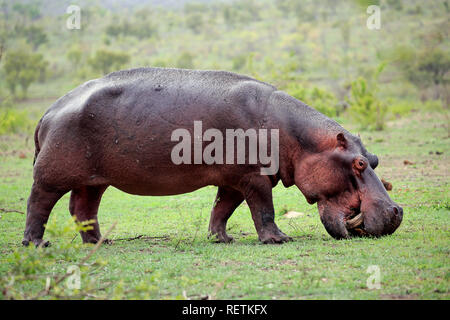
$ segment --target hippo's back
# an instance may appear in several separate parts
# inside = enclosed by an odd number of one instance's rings
[[[243,75],[225,71],[179,69],[171,68],[138,68],[113,72],[104,77],[86,82],[59,99],[49,108],[44,116],[48,118],[75,114],[115,113],[121,110],[127,113],[140,112],[144,109],[150,110],[154,113],[176,113],[184,109],[191,107],[198,109],[193,113],[207,112],[211,115],[216,111],[222,111],[228,108],[252,108],[255,103],[259,107],[263,105],[269,96],[276,88],[271,85]]]
[[[240,128],[244,129],[257,128],[262,122],[269,97],[276,90],[273,86],[248,77],[229,72],[155,68],[140,68],[114,72],[102,78],[89,81],[68,93],[53,104],[43,117],[37,129],[37,149],[42,149],[37,159],[37,167],[60,166],[66,171],[76,167],[78,171],[74,179],[84,180],[88,177],[93,177],[92,183],[104,182],[135,193],[144,193],[132,189],[131,185],[151,184],[160,191],[168,182],[154,182],[169,177],[175,182],[180,183],[173,176],[181,177],[189,171],[171,163],[171,150],[176,142],[171,141],[172,133],[177,129],[187,129],[193,137],[194,121],[202,121],[203,129],[216,128],[223,132],[227,129]],[[212,168],[203,169],[199,167],[199,177],[194,185],[189,187],[190,190],[212,183],[214,173],[205,174],[205,170],[211,172]],[[201,175],[209,181],[202,181]]]

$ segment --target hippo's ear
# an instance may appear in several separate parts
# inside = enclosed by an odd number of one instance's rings
[[[343,133],[338,133],[336,137],[337,141],[337,147],[339,147],[343,149],[346,149],[347,147],[347,141]]]

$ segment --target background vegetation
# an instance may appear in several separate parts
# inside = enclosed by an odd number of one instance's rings
[[[172,298],[303,298],[448,298],[449,288],[449,203],[448,160],[450,131],[448,118],[450,57],[448,36],[450,10],[448,1],[390,0],[313,1],[275,0],[170,1],[154,0],[136,1],[0,0],[0,209],[1,247],[0,296],[5,298],[60,297],[113,298],[129,297]],[[405,208],[405,222],[395,235],[381,240],[366,239],[337,242],[328,237],[320,224],[315,208],[309,207],[296,190],[277,187],[275,193],[281,227],[296,239],[295,243],[274,247],[258,245],[247,207],[242,205],[231,220],[230,231],[238,241],[230,246],[212,244],[205,238],[209,209],[214,197],[214,188],[206,188],[195,193],[171,198],[142,198],[126,195],[110,188],[105,195],[99,217],[106,226],[119,221],[112,238],[138,237],[132,241],[123,241],[98,249],[111,263],[95,261],[83,266],[83,273],[97,276],[96,284],[86,285],[83,292],[68,292],[56,286],[45,292],[45,278],[50,277],[52,283],[63,277],[67,266],[81,260],[92,248],[74,245],[72,241],[75,231],[69,228],[48,234],[60,243],[49,251],[28,251],[19,247],[25,217],[8,210],[24,211],[32,176],[33,130],[41,115],[56,99],[83,82],[117,69],[147,66],[229,70],[249,75],[276,86],[361,134],[368,149],[380,156],[381,164],[377,172],[395,184],[391,196]],[[383,290],[369,292],[365,285],[367,264],[379,264],[384,271]],[[73,3],[81,7],[81,30],[68,30],[66,8]],[[381,9],[381,30],[368,30],[366,7],[377,3]],[[65,197],[56,208],[54,216],[63,221],[69,219]],[[286,218],[280,213],[292,209],[303,212],[304,216],[298,220]]]

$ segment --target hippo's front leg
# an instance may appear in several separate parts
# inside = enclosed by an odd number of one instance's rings
[[[108,186],[87,186],[72,190],[70,201],[69,210],[72,216],[75,216],[78,222],[85,222],[91,220],[95,221],[90,225],[92,229],[80,232],[84,244],[85,243],[97,243],[101,238],[100,228],[98,222],[97,215],[100,202],[102,196],[107,187]],[[107,244],[110,240],[106,240]]]
[[[264,243],[281,243],[293,240],[281,231],[274,222],[274,210],[272,196],[272,185],[270,179],[266,176],[262,176],[258,174],[251,177],[249,182],[247,183],[244,191],[245,199],[250,209],[252,216],[260,241]]]

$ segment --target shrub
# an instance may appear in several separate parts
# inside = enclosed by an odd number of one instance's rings
[[[316,87],[310,88],[297,84],[290,84],[285,90],[289,94],[307,104],[329,117],[335,117],[337,114],[337,107],[338,103],[337,99],[334,94],[324,89]]]
[[[0,108],[0,135],[4,134],[15,133],[22,131],[28,130],[32,127],[32,123],[28,116],[27,111],[19,111],[9,107],[7,108]]]
[[[361,129],[367,129],[384,130],[387,112],[387,106],[385,102],[380,100],[377,95],[378,91],[378,79],[387,64],[382,63],[375,68],[367,70],[367,79],[360,77],[356,80],[351,82],[350,88],[350,97],[347,99],[350,106],[349,110],[350,114],[360,125]]]
[[[100,258],[91,259],[100,246],[101,242],[94,246],[72,243],[73,235],[82,230],[89,230],[91,221],[81,223],[70,221],[64,224],[59,223],[53,218],[46,226],[46,234],[58,237],[59,241],[46,248],[40,247],[36,248],[32,245],[15,249],[7,258],[7,273],[0,277],[0,298],[9,299],[121,299],[125,297],[129,299],[148,299],[154,297],[159,289],[157,285],[159,275],[156,273],[152,274],[135,286],[125,288],[123,281],[119,279],[116,283],[102,283],[99,273],[106,268],[108,262]],[[87,254],[80,259],[77,258],[77,253],[83,252],[91,246]],[[113,229],[113,225],[105,236]]]
[[[376,97],[374,91],[369,88],[366,80],[361,77],[351,83],[351,95],[349,100],[350,108],[350,113],[355,120],[359,123],[362,129],[384,130],[387,109],[386,105]]]
[[[95,72],[101,72],[102,74],[106,74],[114,70],[121,69],[125,64],[129,62],[130,58],[128,54],[120,52],[114,52],[106,50],[101,49],[96,52],[95,56],[89,59],[88,63]]]

